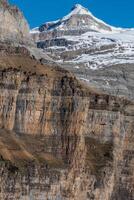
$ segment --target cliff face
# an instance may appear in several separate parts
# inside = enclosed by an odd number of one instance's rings
[[[0,0],[0,41],[3,42],[10,42],[17,44],[15,43],[26,44],[30,44],[31,42],[30,36],[29,33],[29,27],[26,20],[24,19],[23,15],[20,11],[16,6],[12,6],[8,4],[8,1],[4,0]]]
[[[54,200],[58,199],[63,200],[92,200],[131,200],[134,198],[133,161],[133,157],[134,140],[133,136],[134,106],[132,102],[124,99],[100,93],[82,84],[69,72],[58,67],[51,67],[40,63],[33,58],[29,57],[29,52],[23,48],[10,48],[10,53],[4,46],[0,60],[0,199],[5,200],[17,200],[21,199],[34,200],[44,200],[49,199]]]

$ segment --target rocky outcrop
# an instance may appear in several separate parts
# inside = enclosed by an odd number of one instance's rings
[[[0,61],[0,145],[0,199],[7,200],[31,199],[42,200],[50,199],[54,200],[58,199],[63,200],[92,200],[120,200],[124,199],[132,200],[134,196],[133,189],[133,133],[134,111],[134,104],[130,101],[123,98],[119,98],[98,92],[80,82],[70,73],[62,68],[43,65],[38,61],[28,55],[23,49],[19,48],[17,51],[13,49],[12,54],[7,52],[2,54]]]
[[[1,0],[0,3],[0,40],[1,42],[5,42],[9,43],[9,42],[13,44],[19,43],[20,44],[30,44],[32,43],[31,40],[29,33],[29,27],[26,20],[24,19],[23,15],[20,11],[16,6],[13,6],[9,5],[7,0]]]

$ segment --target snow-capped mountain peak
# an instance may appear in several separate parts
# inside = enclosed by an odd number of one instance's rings
[[[69,20],[70,18],[76,15],[76,16],[81,15],[91,15],[91,13],[87,10],[89,9],[87,9],[81,5],[79,4],[77,4],[72,7],[74,8],[72,8],[70,13],[62,18],[61,21]]]
[[[99,30],[100,29],[100,30],[101,33],[103,30],[101,31],[101,29],[99,28],[95,26],[101,25],[106,27],[103,28],[107,30],[104,30],[104,31],[108,31],[112,32],[111,31],[116,29],[116,28],[111,26],[107,24],[103,21],[97,18],[86,8],[79,4],[75,4],[71,10],[71,12],[67,15],[62,18],[61,21],[69,20],[71,17],[76,16],[77,16],[77,18],[81,16],[82,19],[82,15],[84,19],[86,16],[89,20],[90,17],[90,23],[94,26],[93,29],[93,30],[98,31],[99,31]],[[89,26],[91,25],[89,24],[88,24],[84,23]],[[83,22],[83,19],[82,20]]]
[[[111,32],[116,29],[107,24],[101,20],[97,19],[88,9],[79,4],[75,4],[71,10],[71,12],[62,18],[58,20],[50,22],[47,22],[40,26],[39,29],[40,32],[49,31],[73,31],[78,32],[82,30],[84,30],[84,32],[90,31],[105,32]],[[33,33],[35,33],[35,29],[33,29]],[[37,32],[37,29],[36,30]]]
[[[119,94],[122,95],[127,94],[129,98],[134,98],[134,88],[130,87],[134,78],[132,72],[134,72],[134,29],[128,29],[112,27],[101,20],[97,18],[87,9],[77,3],[72,9],[70,13],[59,20],[45,23],[41,26],[32,30],[31,35],[37,46],[44,55],[48,55],[53,61],[59,64],[64,68],[69,70],[74,73],[77,77],[86,83],[103,90],[115,95]],[[45,62],[47,62],[45,57]]]
[[[66,16],[61,19],[63,20],[68,19],[70,17],[74,15],[91,15],[91,14],[88,9],[87,9],[81,5],[79,4],[75,4],[72,9],[70,13]]]

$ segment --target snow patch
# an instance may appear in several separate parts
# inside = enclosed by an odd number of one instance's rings
[[[32,34],[40,33],[39,28],[40,27],[36,27],[31,30],[30,31],[31,35]]]

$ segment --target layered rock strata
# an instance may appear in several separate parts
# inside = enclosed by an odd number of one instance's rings
[[[134,159],[133,154],[134,143],[133,139],[134,104],[130,101],[123,98],[119,98],[98,92],[80,82],[70,73],[62,68],[43,65],[30,56],[28,52],[21,48],[17,49],[13,49],[9,54],[8,52],[1,54],[0,65],[0,148],[0,198],[3,200],[25,200],[45,200],[49,199],[54,200],[58,199],[63,200],[92,200],[130,200],[134,199],[133,170]]]

